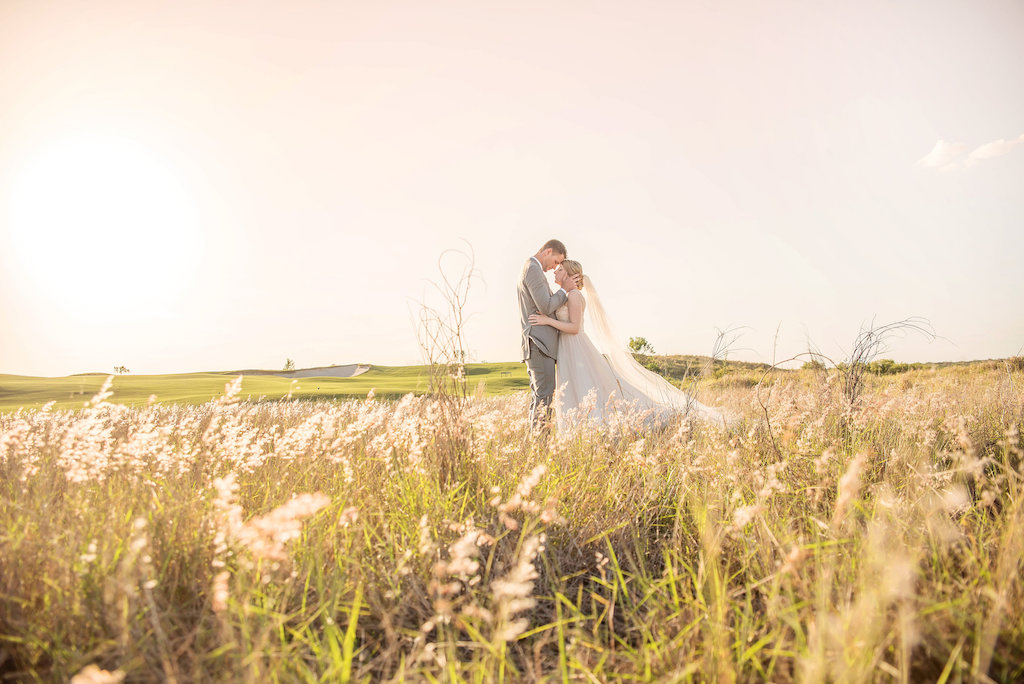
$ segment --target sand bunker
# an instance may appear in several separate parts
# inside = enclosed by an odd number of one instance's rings
[[[301,369],[293,371],[282,371],[267,373],[272,375],[289,378],[333,377],[343,378],[354,377],[366,372],[370,369],[370,365],[356,364],[348,364],[346,365],[320,367]]]

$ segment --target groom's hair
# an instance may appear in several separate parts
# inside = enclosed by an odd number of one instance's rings
[[[539,251],[543,251],[550,248],[554,252],[560,254],[564,257],[568,255],[564,244],[560,241],[556,239],[552,239],[545,243]]]

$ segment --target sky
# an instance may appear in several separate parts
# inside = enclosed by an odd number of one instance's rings
[[[475,271],[466,305],[466,344],[473,361],[517,361],[520,347],[515,285],[524,261],[549,238],[561,239],[590,276],[621,336],[645,336],[659,354],[709,354],[720,329],[738,333],[729,358],[772,362],[815,348],[837,361],[847,354],[860,327],[919,316],[930,321],[939,339],[910,334],[892,339],[884,356],[906,362],[1007,358],[1024,349],[1024,277],[1024,4],[1016,0],[865,2],[372,2],[196,2],[0,0],[0,373],[52,376],[125,367],[136,373],[159,373],[352,363],[419,364],[416,322],[419,303],[440,304],[431,291],[445,249],[473,250]],[[463,264],[451,253],[441,262],[454,274]]]

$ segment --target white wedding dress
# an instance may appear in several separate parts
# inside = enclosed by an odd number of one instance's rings
[[[584,314],[589,309],[591,324],[587,327],[595,334],[592,341],[581,325],[578,334],[560,332],[557,361],[554,406],[558,428],[563,429],[594,422],[606,424],[621,418],[640,421],[647,426],[663,425],[677,415],[690,415],[724,427],[724,420],[721,411],[697,402],[691,395],[673,385],[661,376],[641,366],[626,348],[616,343],[617,339],[591,280],[584,275]],[[567,303],[556,310],[555,316],[559,321],[570,322]]]

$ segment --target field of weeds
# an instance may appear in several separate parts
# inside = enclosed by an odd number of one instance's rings
[[[778,374],[760,388],[729,376],[702,387],[701,399],[738,416],[726,431],[684,421],[653,433],[639,430],[635,415],[610,426],[539,438],[526,432],[526,394],[443,402],[425,397],[314,402],[238,403],[236,385],[214,404],[133,408],[109,404],[103,392],[81,411],[34,410],[0,414],[0,678],[4,681],[551,681],[1020,681],[1024,676],[1024,599],[1020,577],[1024,539],[1020,430],[1024,427],[1024,374],[995,364],[872,377],[852,405],[835,379],[808,371]]]

